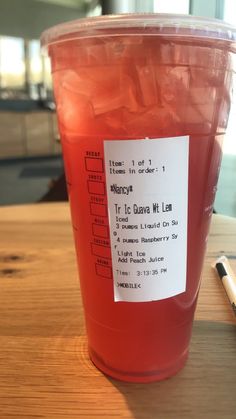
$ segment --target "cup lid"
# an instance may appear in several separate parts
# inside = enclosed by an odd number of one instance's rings
[[[227,41],[236,47],[236,27],[217,19],[210,19],[201,17],[197,17],[189,15],[169,14],[152,14],[146,13],[144,14],[134,14],[104,15],[99,17],[85,18],[75,20],[57,25],[44,31],[41,37],[41,43],[43,50],[47,49],[49,45],[70,40],[83,38],[112,36],[121,35],[148,35],[192,38]]]

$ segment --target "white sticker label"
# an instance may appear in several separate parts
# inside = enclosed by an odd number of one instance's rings
[[[141,302],[165,299],[184,292],[186,288],[187,232],[188,186],[188,160],[189,136],[171,138],[136,140],[126,140],[104,141],[105,162],[109,217],[115,301]]]

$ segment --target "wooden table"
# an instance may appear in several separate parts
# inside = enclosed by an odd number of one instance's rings
[[[131,384],[118,382],[105,376],[92,365],[88,357],[79,286],[77,279],[72,233],[69,220],[69,210],[67,204],[39,204],[0,208],[0,415],[1,419],[18,418],[100,418],[159,418],[163,419],[176,418],[236,418],[236,322],[221,283],[211,267],[211,262],[218,256],[224,253],[229,256],[236,272],[236,219],[219,216],[214,216],[203,274],[203,281],[195,321],[189,361],[184,369],[176,376],[168,380],[151,384]]]

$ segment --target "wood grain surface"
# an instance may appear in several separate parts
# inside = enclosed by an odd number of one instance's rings
[[[236,324],[234,316],[222,286],[211,265],[214,259],[222,254],[226,254],[230,259],[232,266],[236,272],[236,220],[221,216],[214,216],[203,273],[202,285],[194,324],[190,355],[187,365],[178,375],[162,382],[149,384],[130,384],[118,382],[105,376],[95,368],[88,358],[87,346],[71,230],[69,218],[69,209],[67,204],[40,204],[0,208],[0,419],[30,418],[138,418],[142,419],[165,418],[236,418]]]

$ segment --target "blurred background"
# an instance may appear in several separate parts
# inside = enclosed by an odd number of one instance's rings
[[[63,170],[60,141],[58,133],[50,72],[50,65],[48,59],[40,54],[40,35],[43,30],[61,22],[88,16],[95,16],[109,13],[140,12],[154,12],[190,14],[222,19],[236,26],[236,0],[93,0],[0,0],[0,205],[6,205],[67,199]],[[225,215],[236,216],[236,107],[233,103],[224,148],[223,159],[214,210]]]

